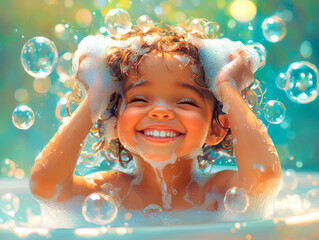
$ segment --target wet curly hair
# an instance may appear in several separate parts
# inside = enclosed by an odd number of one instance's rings
[[[177,26],[171,26],[161,22],[152,24],[146,31],[132,27],[132,31],[125,35],[121,35],[121,40],[125,40],[131,37],[136,37],[138,40],[138,46],[122,48],[120,47],[112,47],[106,50],[106,57],[105,62],[106,66],[110,71],[115,81],[122,82],[128,77],[128,69],[133,69],[134,74],[139,75],[139,70],[138,66],[143,56],[151,51],[156,50],[162,53],[176,52],[180,54],[188,56],[190,60],[185,66],[190,63],[193,66],[198,66],[199,71],[196,72],[195,78],[195,82],[198,87],[204,90],[209,90],[208,85],[205,81],[205,73],[201,64],[198,51],[196,47],[187,41],[187,37],[189,33],[195,34],[202,38],[214,38],[213,34],[208,37],[206,31],[202,31],[197,27],[191,26],[192,19],[189,19],[183,23]],[[203,155],[196,157],[201,167],[208,163],[213,164],[217,157],[212,157],[212,150],[216,153],[230,157],[234,155],[232,134],[230,128],[227,128],[220,123],[219,116],[224,115],[222,103],[214,98],[215,106],[212,117],[211,126],[214,120],[222,128],[227,129],[227,134],[223,140],[217,145],[208,145],[205,143],[202,147]],[[110,155],[118,159],[121,165],[125,167],[133,158],[129,150],[125,149],[118,138],[114,139],[107,143],[105,139],[101,138],[99,142],[94,145],[94,153],[101,151],[105,154],[105,149],[108,156]],[[122,96],[115,92],[112,96],[106,110],[107,114],[100,118],[91,130],[94,135],[103,136],[103,124],[112,117],[117,117],[119,113],[119,103]],[[81,98],[81,93],[78,84],[74,86],[72,95]],[[200,19],[202,25],[213,24],[204,19]],[[242,93],[245,98],[246,95],[246,89]]]

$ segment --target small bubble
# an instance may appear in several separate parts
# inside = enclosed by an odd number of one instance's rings
[[[263,21],[262,26],[263,34],[267,41],[275,43],[283,39],[286,35],[287,34],[287,30],[285,22],[280,18],[276,16],[271,16],[273,17],[267,18]]]
[[[143,32],[147,32],[149,28],[153,26],[153,22],[148,15],[144,15],[140,16],[137,20],[137,27]]]
[[[116,218],[118,210],[117,206],[115,202],[111,197],[106,195],[102,193],[91,193],[85,200],[82,207],[82,213],[86,221],[94,223],[100,225],[104,225],[110,223]]]
[[[128,12],[120,8],[116,8],[111,10],[107,13],[104,21],[106,29],[109,34],[110,35],[116,38],[120,35],[126,34],[131,31],[131,25],[132,27],[131,18]]]
[[[39,36],[31,39],[25,43],[22,49],[21,54],[21,62],[24,69],[28,74],[34,77],[38,78],[45,77],[51,73],[55,67],[57,63],[58,57],[58,52],[56,47],[54,43],[48,39],[44,37]]]
[[[288,69],[286,74],[287,76],[288,87],[285,91],[288,98],[292,101],[298,103],[304,104],[309,103],[313,101],[317,98],[319,90],[319,77],[318,68],[313,64],[309,62],[305,61],[299,61],[291,64]]]
[[[264,115],[268,122],[272,123],[273,124],[278,124],[282,122],[284,120],[286,111],[285,106],[279,101],[271,100],[267,102],[263,109]]]
[[[17,195],[13,193],[7,193],[3,195],[2,196],[0,200],[0,207],[2,211],[3,212],[8,215],[12,217],[15,215],[19,208],[19,205],[20,201]]]
[[[224,206],[226,210],[232,213],[243,213],[248,209],[249,203],[249,198],[245,190],[241,188],[235,187],[231,187],[233,188],[228,189],[225,195],[224,200]]]
[[[15,127],[16,127],[19,129],[26,130],[30,128],[34,123],[35,117],[33,110],[29,107],[25,105],[20,105],[14,109],[12,116],[12,121]]]
[[[147,206],[143,211],[144,216],[146,217],[153,218],[157,218],[163,214],[163,210],[159,205],[155,204],[151,204]]]

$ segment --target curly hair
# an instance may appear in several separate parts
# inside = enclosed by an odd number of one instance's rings
[[[121,82],[125,80],[128,76],[133,77],[138,77],[140,73],[139,70],[139,64],[143,56],[151,51],[156,50],[162,53],[176,52],[189,57],[189,60],[185,66],[190,63],[192,67],[198,66],[200,71],[197,71],[194,79],[197,86],[204,90],[209,90],[208,85],[206,82],[205,73],[201,64],[198,51],[196,47],[187,41],[188,33],[196,34],[202,38],[207,38],[207,32],[198,28],[194,28],[189,19],[176,27],[161,23],[155,23],[146,31],[141,31],[133,27],[131,32],[125,35],[121,36],[121,40],[125,40],[134,37],[139,40],[134,42],[131,46],[123,48],[119,47],[111,47],[106,50],[105,64],[116,81]],[[212,150],[223,155],[234,156],[232,133],[230,128],[227,128],[220,123],[219,118],[220,115],[226,115],[223,111],[223,104],[214,98],[215,106],[212,117],[211,125],[213,128],[213,120],[222,128],[227,129],[227,133],[223,140],[218,145],[211,145],[203,144],[202,148],[203,152],[203,156],[196,157],[200,165],[208,162],[212,165],[217,158],[212,157]],[[125,149],[118,138],[107,142],[102,138],[96,145],[95,143],[94,153],[106,150],[114,158],[118,158],[120,163],[124,168],[133,158],[129,150]],[[103,126],[107,120],[113,117],[117,117],[119,113],[119,103],[122,96],[114,91],[105,113],[91,130],[94,133],[98,133],[99,137],[103,136]],[[82,98],[78,83],[73,89],[73,99],[77,100]],[[256,107],[259,103],[248,103],[251,108]],[[133,69],[134,76],[128,74],[128,69]],[[204,19],[199,20],[204,24],[211,23]],[[242,92],[244,98],[247,94],[247,89]]]

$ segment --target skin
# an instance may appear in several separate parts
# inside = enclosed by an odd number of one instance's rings
[[[226,134],[226,130],[220,127],[214,121],[212,129],[211,124],[212,115],[215,105],[214,97],[203,97],[195,91],[186,87],[177,84],[182,83],[191,85],[198,89],[194,81],[192,69],[188,64],[183,70],[179,70],[179,61],[173,56],[177,53],[168,53],[162,54],[154,50],[150,55],[143,58],[140,78],[128,78],[122,84],[124,103],[117,120],[115,128],[116,135],[124,146],[131,151],[137,164],[142,178],[140,184],[133,184],[136,177],[121,172],[109,171],[94,173],[84,177],[72,175],[81,149],[81,144],[87,135],[93,123],[89,115],[89,99],[93,96],[87,96],[80,106],[73,114],[70,120],[62,126],[44,149],[33,166],[30,178],[30,185],[32,193],[37,197],[43,199],[49,199],[58,194],[57,202],[63,201],[78,195],[86,196],[91,193],[102,190],[102,185],[108,183],[116,188],[120,188],[118,199],[126,209],[142,209],[152,203],[162,206],[162,192],[157,180],[155,170],[149,162],[165,162],[173,156],[177,158],[174,164],[166,164],[163,170],[163,177],[167,187],[167,191],[171,196],[171,210],[183,210],[203,206],[207,192],[214,192],[223,198],[228,188],[237,186],[246,189],[249,196],[254,197],[258,195],[274,196],[279,190],[281,174],[280,162],[278,156],[266,131],[262,131],[262,125],[243,99],[239,91],[227,79],[229,73],[239,86],[245,77],[252,77],[251,67],[245,64],[243,52],[233,54],[232,66],[220,73],[217,82],[223,103],[230,105],[228,117],[220,116],[220,122],[225,126],[229,125],[237,142],[235,149],[238,171],[224,170],[213,174],[202,188],[192,178],[193,165],[197,162],[191,152],[206,143],[212,145],[218,144]],[[154,143],[145,139],[139,131],[155,124],[170,126],[183,134],[177,139],[168,143]],[[149,84],[139,85],[126,91],[128,86],[141,80],[147,80]],[[208,210],[217,210],[224,206],[213,204]],[[263,173],[254,167],[261,163],[265,169]],[[193,100],[195,105],[185,102],[185,98]],[[62,187],[62,191],[57,193],[57,185]],[[187,193],[189,200],[184,200]],[[201,92],[207,96],[207,92]]]

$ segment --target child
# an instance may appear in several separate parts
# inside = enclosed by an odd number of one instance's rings
[[[65,201],[79,195],[86,196],[94,192],[105,191],[105,186],[119,190],[116,197],[122,207],[126,209],[142,210],[151,204],[155,204],[166,210],[186,210],[195,208],[214,211],[224,209],[223,199],[227,190],[233,187],[245,189],[251,200],[248,210],[253,211],[259,208],[258,199],[275,196],[279,190],[281,175],[280,160],[263,124],[256,117],[245,101],[241,93],[253,80],[254,64],[245,51],[234,51],[228,57],[228,62],[217,73],[217,67],[220,62],[213,58],[212,39],[206,40],[190,35],[187,26],[184,31],[166,26],[153,27],[146,33],[131,32],[126,40],[113,40],[107,37],[98,36],[86,38],[75,55],[76,78],[85,91],[85,98],[67,122],[63,124],[59,130],[37,158],[30,177],[30,187],[34,196],[40,199],[54,199],[58,202]],[[84,141],[92,126],[103,114],[114,120],[114,126],[108,125],[108,133],[105,139],[110,141],[109,146],[116,145],[121,164],[125,165],[128,161],[134,160],[136,171],[132,174],[114,170],[97,172],[83,177],[73,174]],[[197,164],[197,157],[203,149],[232,152],[232,139],[238,170],[225,170],[214,173],[204,181],[200,181],[193,175]],[[234,46],[232,42],[225,40],[219,47]],[[126,153],[126,160],[122,159],[122,153]]]

